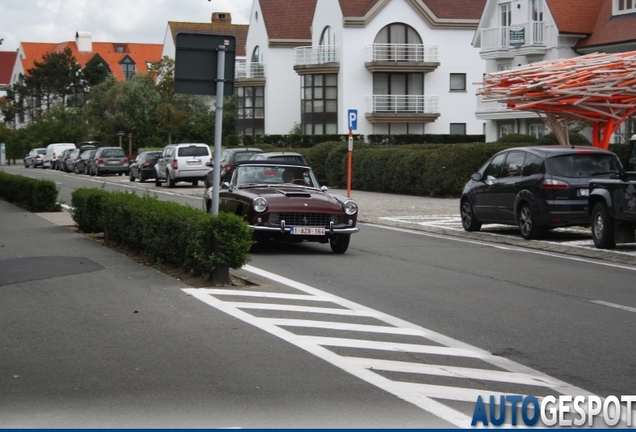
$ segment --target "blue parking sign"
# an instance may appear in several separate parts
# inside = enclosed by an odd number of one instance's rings
[[[357,126],[358,112],[356,109],[349,109],[348,112],[348,129],[351,130],[357,130]]]

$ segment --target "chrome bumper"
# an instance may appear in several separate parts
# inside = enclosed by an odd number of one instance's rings
[[[291,227],[283,225],[280,227],[269,227],[256,225],[248,225],[249,228],[255,231],[260,232],[264,232],[285,234],[289,234],[291,230]],[[359,227],[351,227],[349,228],[325,228],[325,235],[344,234],[351,234],[359,232]]]

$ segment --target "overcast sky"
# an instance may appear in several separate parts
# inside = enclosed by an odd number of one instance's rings
[[[0,51],[15,51],[21,42],[47,42],[56,43],[74,40],[76,31],[90,32],[94,42],[112,42],[163,43],[168,21],[199,22],[210,22],[212,12],[231,12],[233,24],[247,24],[253,0],[63,0],[0,0],[0,39],[4,39]]]

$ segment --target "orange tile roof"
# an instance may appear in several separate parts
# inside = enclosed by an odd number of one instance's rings
[[[571,0],[546,0],[551,13],[554,18],[560,33],[585,34],[591,34],[594,30],[601,5],[605,0],[577,0],[574,8]],[[611,4],[611,0],[607,1]]]
[[[316,0],[259,0],[260,6],[269,39],[290,39],[311,40],[311,28],[316,4]]]
[[[176,40],[176,34],[180,32],[223,35],[235,36],[236,40],[236,51],[235,55],[238,57],[245,57],[245,47],[249,25],[245,24],[231,24],[231,22],[194,23],[192,22],[177,22],[169,21],[168,24],[172,35],[173,41]]]
[[[17,54],[17,51],[0,51],[0,87],[11,84],[11,76]]]
[[[101,42],[92,42],[92,52],[79,52],[75,41],[70,41],[57,44],[49,43],[21,42],[25,57],[21,59],[22,65],[25,72],[34,67],[34,61],[40,62],[45,54],[56,52],[62,52],[65,48],[70,48],[75,58],[80,66],[84,67],[95,55],[99,55],[109,66],[114,77],[119,80],[124,80],[123,72],[119,64],[126,56],[130,57],[135,64],[136,70],[139,73],[147,72],[147,62],[152,62],[160,60],[163,48],[161,44],[123,43]],[[118,53],[115,48],[120,46],[124,47],[124,52]]]
[[[424,4],[440,19],[480,19],[487,0],[419,0]],[[340,6],[344,17],[364,17],[369,11],[379,0],[339,0]]]
[[[602,0],[602,4],[592,34],[587,38],[580,41],[575,48],[582,47],[590,47],[598,45],[606,45],[621,42],[636,42],[636,14],[631,14],[612,17],[612,0]]]

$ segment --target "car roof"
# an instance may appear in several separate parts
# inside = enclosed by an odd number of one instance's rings
[[[549,145],[545,146],[539,146],[517,147],[506,149],[499,153],[516,150],[529,151],[545,157],[549,157],[567,154],[575,154],[582,151],[609,154],[615,154],[612,152],[598,147],[588,146],[577,146]]]
[[[301,167],[299,168],[311,169],[310,165],[301,164],[294,162],[281,161],[261,160],[248,160],[246,161],[241,161],[234,164],[237,166],[271,166],[273,167],[278,166]]]
[[[262,153],[263,152],[261,149],[257,148],[252,148],[246,147],[248,148],[233,148],[225,149],[225,151],[234,152],[258,152]]]
[[[303,155],[299,153],[295,152],[264,152],[259,155],[260,156],[270,157],[283,156],[299,156],[303,157]]]

